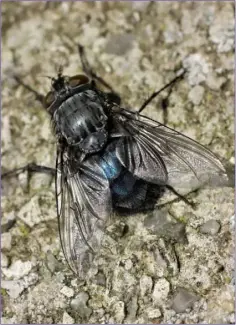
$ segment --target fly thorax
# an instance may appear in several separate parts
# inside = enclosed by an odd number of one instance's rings
[[[91,90],[86,91],[72,96],[65,100],[55,112],[53,118],[56,127],[56,131],[64,137],[69,145],[78,147],[82,151],[86,153],[92,153],[97,152],[103,148],[107,141],[108,134],[106,129],[107,125],[107,116],[104,111],[101,100],[95,92]]]

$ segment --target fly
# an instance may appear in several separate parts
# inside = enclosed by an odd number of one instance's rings
[[[42,102],[50,117],[57,140],[57,154],[55,170],[50,168],[31,164],[23,168],[1,175],[5,177],[22,170],[55,173],[57,212],[60,238],[62,247],[66,260],[73,271],[79,275],[86,274],[101,243],[107,221],[113,210],[126,213],[148,209],[154,209],[156,201],[162,194],[165,188],[169,188],[176,194],[176,187],[192,188],[205,185],[214,186],[227,186],[228,180],[226,171],[220,160],[209,150],[197,142],[170,128],[141,114],[147,105],[162,91],[167,88],[171,89],[176,81],[182,78],[185,72],[178,76],[144,102],[138,112],[131,111],[121,106],[120,98],[112,88],[101,78],[95,74],[89,66],[82,47],[78,46],[83,68],[86,73],[73,76],[65,76],[60,69],[57,78],[52,78],[51,89],[45,97],[40,94],[16,77],[18,82],[36,95],[38,100]],[[99,82],[109,90],[105,92],[97,87],[95,81]]]

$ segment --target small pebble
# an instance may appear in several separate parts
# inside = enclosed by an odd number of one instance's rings
[[[200,229],[201,233],[207,234],[214,235],[218,233],[220,229],[220,223],[215,220],[212,219],[208,221],[207,222],[200,226]]]
[[[1,249],[4,250],[9,251],[11,249],[12,237],[10,233],[8,232],[4,233],[3,233],[1,237]]]
[[[140,288],[141,296],[145,296],[146,294],[151,292],[152,287],[153,283],[152,278],[146,275],[143,275],[140,279]]]
[[[202,86],[198,85],[196,85],[196,86],[192,88],[188,95],[189,100],[195,105],[200,105],[200,104],[202,101],[204,93],[204,88]]]
[[[170,284],[166,279],[162,278],[163,279],[159,279],[155,284],[152,296],[154,304],[158,305],[162,305],[165,301],[168,295],[170,288]]]
[[[199,297],[192,293],[191,293],[185,289],[181,288],[180,288],[175,296],[173,300],[172,308],[178,313],[180,313],[184,312],[187,308],[191,308],[196,301],[199,300]]]
[[[15,280],[14,281],[8,280],[2,280],[1,282],[1,286],[2,288],[7,290],[9,296],[14,299],[18,298],[25,288],[23,284],[24,283],[19,282]]]
[[[52,176],[48,174],[44,173],[45,174],[41,173],[36,174],[33,174],[30,180],[30,186],[31,190],[35,191],[39,190],[43,187],[49,187],[50,184],[52,180]]]
[[[133,266],[133,264],[131,260],[129,259],[128,258],[125,262],[125,266],[123,267],[127,270],[130,270]]]
[[[103,272],[101,271],[100,271],[95,275],[94,280],[94,282],[98,285],[105,287],[106,285],[106,278]]]
[[[161,315],[161,313],[159,309],[158,308],[152,309],[154,308],[148,308],[146,312],[147,313],[147,317],[150,319],[159,318]]]
[[[77,287],[78,285],[78,279],[76,278],[72,280],[71,281],[71,286],[73,287]]]
[[[167,27],[163,34],[164,38],[166,44],[171,44],[179,42],[183,39],[183,35],[179,28],[179,26],[178,24],[174,22],[174,20],[170,22]]]
[[[152,214],[150,214],[145,218],[144,222],[144,226],[150,231],[154,233],[164,227],[172,221],[172,219],[165,209],[163,210],[155,209]]]
[[[15,212],[10,212],[12,213],[9,213],[5,215],[4,216],[1,221],[1,228],[2,234],[6,232],[11,229],[14,225],[16,221],[16,217]]]
[[[34,285],[38,280],[38,275],[34,273],[30,273],[30,274],[26,276],[22,279],[18,280],[2,280],[2,284],[1,282],[2,288],[3,288],[7,290],[10,297],[14,299],[18,298],[23,291],[32,285]]]
[[[230,217],[230,224],[231,228],[234,228],[235,226],[235,215],[234,215]]]
[[[127,304],[126,309],[126,322],[132,324],[134,324],[136,320],[136,315],[138,308],[137,296],[134,295],[131,299]]]
[[[89,295],[85,292],[80,292],[76,297],[76,298],[71,301],[71,305],[72,309],[73,309],[78,312],[78,313],[82,319],[88,319],[92,313],[92,309],[88,307],[87,306],[87,302],[89,298]]]
[[[157,236],[162,238],[163,237],[177,242],[182,243],[186,242],[186,235],[185,224],[176,222],[166,211],[159,210],[155,210],[152,214],[146,217],[144,221],[144,225],[149,231]]]
[[[217,48],[218,52],[228,52],[234,49],[234,15],[233,10],[223,10],[222,14],[221,15],[217,15],[211,24],[211,25],[209,29],[209,37],[211,41],[217,45]]]
[[[9,258],[3,253],[1,253],[1,267],[8,267],[9,263]]]
[[[31,262],[30,261],[22,262],[21,260],[17,260],[11,264],[9,268],[5,269],[2,270],[3,274],[8,278],[19,279],[23,277],[28,274],[31,270],[33,266]]]
[[[129,51],[132,48],[134,39],[134,35],[130,34],[122,34],[120,35],[113,35],[108,41],[105,48],[105,52],[111,54],[119,55],[123,55]]]
[[[48,250],[46,257],[46,264],[50,272],[53,273],[55,272],[59,265],[59,262],[58,261],[53,254],[49,251]]]
[[[211,73],[207,75],[206,83],[210,89],[215,90],[220,90],[221,86],[226,82],[226,78],[222,77],[218,77],[215,75]]]
[[[198,53],[197,53],[189,55],[189,56],[183,60],[183,64],[184,68],[188,70],[188,74],[187,77],[189,84],[193,86],[198,84],[206,80],[206,77],[209,71],[209,67],[208,63],[205,58],[205,57]]]
[[[75,322],[75,321],[66,311],[65,313],[64,311],[63,316],[62,324],[74,324]]]
[[[115,323],[118,324],[122,324],[125,317],[125,305],[123,301],[117,301],[117,303],[116,301],[112,307],[112,310]]]
[[[60,291],[62,294],[69,298],[73,296],[74,295],[74,291],[73,289],[66,286],[64,286]]]
[[[2,317],[1,316],[1,320],[2,324],[16,324],[17,323],[16,318],[17,320],[17,316],[13,316],[12,318]]]

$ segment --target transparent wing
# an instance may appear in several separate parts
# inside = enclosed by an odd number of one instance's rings
[[[82,277],[86,274],[90,267],[94,257],[94,253],[98,251],[104,231],[105,224],[111,213],[111,201],[109,184],[101,169],[94,159],[91,159],[85,163],[78,166],[74,166],[74,162],[68,159],[67,152],[60,152],[59,150],[57,157],[56,190],[57,206],[57,210],[60,238],[63,252],[68,263],[72,270],[77,274]]]
[[[122,139],[117,149],[117,154],[122,164],[137,176],[153,183],[164,185],[169,185],[175,188],[183,188],[189,190],[203,186],[228,186],[229,182],[225,168],[221,162],[211,151],[195,141],[172,129],[147,117],[126,110],[124,110],[118,113],[114,113],[114,118],[119,121],[126,135],[126,140]]]

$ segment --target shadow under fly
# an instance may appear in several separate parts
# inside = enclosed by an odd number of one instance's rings
[[[159,94],[164,90],[168,89],[168,94],[164,101],[166,106],[167,101],[176,82],[184,77],[186,71],[182,71],[171,81],[159,90],[155,92],[143,103],[138,111],[132,111],[121,106],[121,98],[110,85],[95,73],[89,65],[83,47],[79,45],[78,48],[84,73],[73,76],[65,76],[60,68],[56,78],[51,78],[51,89],[45,97],[37,92],[18,77],[14,77],[18,83],[36,95],[36,99],[40,101],[49,114],[57,140],[57,155],[55,169],[31,164],[15,170],[4,173],[1,177],[6,178],[27,171],[29,175],[35,172],[49,173],[55,175],[55,181],[57,212],[60,238],[63,251],[68,264],[75,273],[81,276],[86,274],[100,245],[109,217],[113,211],[125,214],[154,209],[157,201],[167,188],[188,204],[192,204],[183,196],[178,193],[178,188],[189,191],[204,186],[228,186],[228,177],[224,166],[217,156],[200,144],[186,136],[142,114],[147,105]],[[106,88],[106,92],[99,88],[99,84]]]

